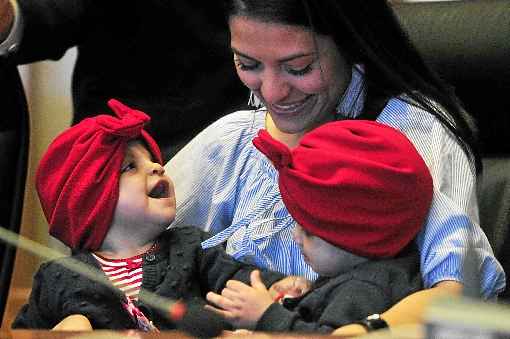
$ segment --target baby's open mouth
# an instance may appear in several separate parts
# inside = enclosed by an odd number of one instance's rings
[[[169,184],[168,182],[164,180],[160,180],[151,190],[148,195],[150,196],[148,197],[159,199],[164,198],[168,198],[169,196]]]

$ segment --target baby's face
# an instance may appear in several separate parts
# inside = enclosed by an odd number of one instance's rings
[[[299,225],[297,225],[293,231],[293,236],[294,240],[300,247],[305,260],[312,268],[317,273],[322,276],[336,276],[349,270],[354,266],[368,260],[363,257],[355,255],[320,238],[311,234]]]
[[[158,163],[154,161],[152,156],[141,141],[131,141],[128,145],[125,157],[120,170],[121,174],[119,184],[119,197],[114,216],[114,222],[127,226],[126,229],[137,229],[143,232],[154,232],[154,234],[158,234],[168,226],[175,218],[176,208],[176,203],[173,183],[170,178],[166,175],[163,167]]]

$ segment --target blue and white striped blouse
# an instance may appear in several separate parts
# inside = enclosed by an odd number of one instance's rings
[[[203,248],[226,242],[227,252],[235,258],[287,274],[302,275],[312,280],[318,276],[304,261],[299,248],[292,239],[291,233],[294,226],[294,221],[282,202],[277,182],[277,173],[270,161],[252,145],[252,140],[260,129],[264,128],[266,110],[262,109],[257,111],[238,111],[222,118],[206,128],[165,165],[166,172],[174,180],[177,200],[177,217],[172,225],[194,225],[210,232],[214,235],[202,244]],[[430,170],[434,181],[434,199],[426,224],[416,240],[421,254],[421,269],[425,286],[429,287],[440,281],[447,280],[462,281],[462,263],[470,237],[480,261],[482,293],[486,298],[492,298],[505,288],[505,273],[495,258],[487,239],[479,225],[474,165],[467,157],[451,133],[445,129],[433,115],[396,97],[389,102],[377,120],[400,130],[408,136],[424,159]],[[363,97],[362,76],[354,70],[352,81],[342,100],[339,110],[350,113],[344,117],[355,117],[361,110]]]

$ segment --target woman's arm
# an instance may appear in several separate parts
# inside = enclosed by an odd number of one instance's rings
[[[419,291],[412,294],[403,299],[385,312],[380,315],[388,324],[390,328],[406,324],[421,323],[425,322],[424,315],[427,308],[434,299],[440,296],[449,295],[459,295],[462,290],[462,284],[455,281],[441,281],[432,288]],[[363,326],[355,324],[351,324],[340,327],[333,332],[333,335],[348,337],[362,335],[367,333]]]

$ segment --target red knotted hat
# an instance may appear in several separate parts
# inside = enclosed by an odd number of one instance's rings
[[[425,163],[412,144],[400,131],[377,122],[360,120],[344,120],[325,124],[304,135],[297,147],[291,150],[285,145],[271,137],[267,131],[261,130],[253,141],[254,145],[273,162],[279,173],[279,187],[283,201],[293,218],[308,232],[348,251],[361,256],[376,258],[392,257],[399,253],[419,232],[428,214],[433,194],[432,178]]]
[[[44,213],[49,224],[49,233],[73,249],[98,250],[110,226],[119,195],[119,182],[121,166],[124,159],[128,141],[139,138],[143,140],[156,161],[163,165],[160,149],[154,140],[142,127],[151,120],[149,116],[142,112],[128,107],[116,100],[110,99],[108,105],[118,117],[104,114],[85,119],[62,133],[52,142],[41,160],[36,173],[36,187]]]

